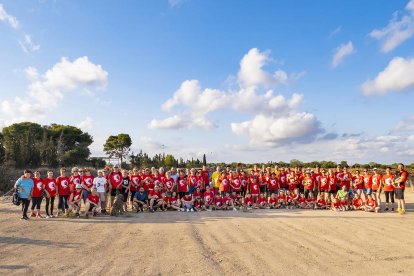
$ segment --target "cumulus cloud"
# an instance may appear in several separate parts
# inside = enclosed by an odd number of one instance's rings
[[[414,58],[409,59],[405,59],[401,57],[394,57],[390,62],[385,69],[376,76],[373,80],[369,80],[362,84],[361,88],[365,95],[370,95],[377,94],[382,95],[390,92],[394,92],[403,91],[408,89],[414,87]]]
[[[9,123],[26,120],[37,121],[44,117],[46,112],[49,112],[58,107],[64,98],[64,93],[83,87],[91,87],[104,88],[107,83],[108,73],[102,69],[101,65],[97,65],[89,61],[88,57],[84,56],[77,59],[72,62],[66,58],[63,58],[50,69],[40,76],[34,67],[28,67],[25,71],[26,75],[31,81],[28,87],[28,91],[24,97],[17,96],[11,101],[7,100],[3,100],[0,106],[2,112],[12,118]]]
[[[2,21],[4,22],[13,28],[16,29],[19,27],[19,23],[16,17],[13,16],[7,13],[2,4],[0,4],[0,21]]]
[[[266,86],[279,83],[283,84],[287,84],[292,80],[297,78],[297,75],[293,75],[289,76],[286,72],[280,69],[276,70],[274,73],[270,73],[264,70],[263,67],[268,64],[271,60],[269,51],[261,52],[256,48],[252,48],[242,59],[240,63],[240,69],[238,73],[238,80],[240,84],[244,87],[255,86]]]
[[[176,92],[161,106],[162,110],[170,112],[179,110],[176,114],[161,120],[154,119],[147,125],[151,129],[189,129],[194,128],[211,129],[217,126],[208,116],[211,112],[219,110],[233,111],[239,113],[245,113],[253,115],[252,119],[240,123],[236,122],[231,124],[231,130],[236,134],[249,136],[251,145],[264,144],[268,146],[274,146],[281,143],[298,142],[305,142],[314,139],[316,135],[323,131],[317,118],[311,113],[297,111],[303,100],[303,94],[294,93],[288,98],[280,94],[275,94],[273,90],[264,90],[269,84],[287,83],[290,78],[287,73],[278,70],[272,74],[263,70],[263,66],[270,60],[268,52],[261,52],[255,48],[249,51],[242,59],[238,75],[239,89],[235,91],[230,91],[208,88],[202,88],[198,80],[190,80],[184,81]]]
[[[395,132],[412,131],[414,131],[414,116],[412,116],[410,117],[405,119],[398,122],[394,129]]]
[[[86,117],[84,120],[77,124],[77,127],[82,130],[85,131],[91,130],[93,127],[93,119],[90,117]]]
[[[356,52],[351,41],[349,41],[349,42],[345,44],[341,44],[340,46],[335,49],[334,54],[332,60],[332,67],[336,67],[343,62],[344,58]]]
[[[25,34],[23,40],[19,41],[19,44],[23,52],[28,53],[35,52],[39,50],[40,49],[40,45],[36,44],[32,41],[32,39],[31,35],[27,34]]]
[[[404,12],[395,12],[392,19],[390,21],[387,26],[381,29],[375,29],[371,31],[369,35],[374,38],[382,42],[381,51],[385,53],[392,51],[394,49],[408,39],[414,34],[414,0],[410,0],[406,6]]]

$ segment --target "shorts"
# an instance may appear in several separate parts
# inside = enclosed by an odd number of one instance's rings
[[[196,188],[195,186],[189,186],[189,193],[192,195],[194,192]]]
[[[403,201],[404,197],[404,190],[406,189],[402,188],[395,188],[394,191],[396,200],[397,199],[402,199]]]
[[[363,189],[364,193],[364,194],[369,195],[373,194],[372,193],[372,189],[370,188],[365,188]]]
[[[265,186],[260,186],[260,193],[265,193],[266,192],[266,188],[268,187]]]
[[[268,192],[269,195],[273,194],[277,194],[277,190],[270,190],[268,191],[269,193]]]
[[[122,191],[119,189],[112,189],[111,192],[111,196],[114,197],[121,193]]]
[[[96,206],[91,204],[89,208],[88,212],[92,212],[93,209],[97,207]]]

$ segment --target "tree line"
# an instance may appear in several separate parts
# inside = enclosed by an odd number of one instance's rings
[[[42,126],[36,123],[28,122],[14,124],[4,128],[0,134],[0,164],[4,164],[8,166],[13,166],[17,168],[47,166],[45,167],[56,168],[62,166],[83,165],[97,168],[105,166],[105,161],[99,158],[91,158],[89,147],[93,141],[93,137],[75,126],[54,124]],[[200,167],[207,164],[206,157],[204,153],[202,160],[193,158],[185,160],[181,157],[175,157],[171,154],[158,153],[151,157],[146,153],[141,150],[137,153],[131,152],[132,138],[127,134],[122,133],[117,135],[112,135],[108,137],[103,147],[104,152],[111,158],[118,158],[121,162],[122,166],[126,168],[139,167],[178,167],[185,168]],[[225,166],[229,165],[233,167],[248,168],[254,165],[260,166],[297,167],[308,167],[333,168],[337,166],[337,163],[332,161],[320,161],[304,162],[294,159],[289,162],[280,161],[278,162],[270,161],[266,163],[246,164],[233,162],[229,164],[223,163],[209,163],[210,166]],[[374,162],[370,162],[366,164],[354,164],[349,166],[347,161],[341,161],[339,164],[343,167],[365,168],[370,169],[375,167],[385,169],[387,165]],[[414,164],[406,166],[414,170]],[[391,164],[392,167],[397,164]]]

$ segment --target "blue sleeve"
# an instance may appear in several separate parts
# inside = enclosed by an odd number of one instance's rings
[[[20,178],[16,181],[15,186],[15,187],[19,187],[21,184],[21,179]]]

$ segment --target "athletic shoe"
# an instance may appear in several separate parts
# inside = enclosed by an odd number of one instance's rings
[[[75,216],[78,218],[80,218],[80,214],[78,213],[77,212]]]
[[[401,210],[401,208],[397,208],[397,212],[400,213],[401,213],[402,208]]]
[[[151,208],[150,211],[152,213],[156,212],[154,210],[154,209]]]
[[[183,208],[181,208],[181,211],[184,212],[186,210]]]
[[[19,219],[23,220],[27,220],[26,217],[23,216]]]
[[[406,213],[405,209],[401,209],[400,215],[401,214],[405,214]]]
[[[239,211],[235,208],[233,208],[233,211]]]
[[[192,208],[189,210],[192,212],[194,212],[194,209]]]
[[[181,212],[181,209],[177,209],[178,212]]]
[[[186,208],[186,212],[189,212],[191,210],[187,209]]]
[[[387,206],[384,210],[384,211],[388,211],[389,209]]]
[[[50,218],[49,214],[48,216],[47,214],[46,218]]]
[[[394,208],[392,208],[392,212],[394,212]]]

